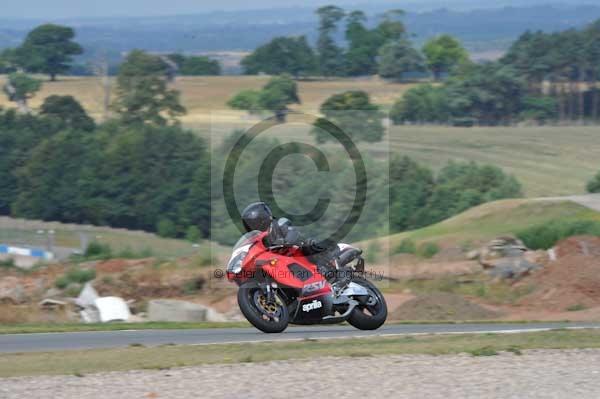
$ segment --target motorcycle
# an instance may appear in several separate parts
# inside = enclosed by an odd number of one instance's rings
[[[278,333],[284,331],[289,324],[307,325],[340,323],[346,321],[356,328],[363,330],[374,330],[382,326],[387,317],[387,304],[382,294],[376,286],[361,275],[364,270],[364,261],[361,250],[346,244],[338,244],[331,258],[326,261],[326,268],[303,253],[301,246],[297,244],[297,234],[291,227],[288,231],[275,221],[268,232],[252,231],[243,235],[235,245],[227,267],[227,278],[239,286],[237,297],[239,308],[247,320],[256,328],[266,333]]]

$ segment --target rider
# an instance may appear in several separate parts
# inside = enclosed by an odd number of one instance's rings
[[[297,234],[287,234],[291,231],[295,231],[288,219],[282,218],[276,221],[269,206],[263,202],[256,202],[247,206],[242,213],[242,218],[243,224],[247,232],[257,230],[263,232],[268,231],[267,240],[273,240],[277,239],[278,243],[270,242],[266,242],[267,246],[282,244],[296,245],[301,248],[303,255],[310,257],[315,257],[314,262],[319,264],[326,259],[331,260],[337,247],[336,243],[326,241],[320,242],[313,239],[303,239]],[[289,242],[292,238],[294,242]]]

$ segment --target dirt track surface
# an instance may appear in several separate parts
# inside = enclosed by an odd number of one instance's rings
[[[540,198],[537,200],[548,201],[571,201],[596,211],[600,211],[600,194],[588,194],[586,195],[582,195],[559,197],[554,197]]]
[[[444,398],[600,398],[600,350],[526,351],[521,357],[507,352],[498,356],[476,357],[469,355],[430,356],[424,355],[324,359],[191,367],[159,371],[150,370],[75,376],[33,377],[0,379],[0,397],[7,399],[28,397],[75,398],[172,398],[176,399],[199,398],[263,398],[282,397],[303,398],[326,397],[349,398],[365,397],[374,398]]]

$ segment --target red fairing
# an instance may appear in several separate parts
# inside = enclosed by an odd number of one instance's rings
[[[256,236],[254,243],[242,263],[242,269],[239,273],[235,274],[228,272],[227,276],[229,280],[241,284],[256,275],[259,267],[281,286],[294,288],[302,291],[302,298],[309,298],[318,296],[332,292],[330,285],[322,274],[320,274],[315,264],[311,263],[302,253],[300,249],[296,247],[284,250],[283,253],[269,251],[265,246],[263,238],[268,234],[266,232]]]

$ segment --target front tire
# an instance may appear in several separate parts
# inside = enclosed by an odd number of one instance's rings
[[[262,289],[253,282],[243,284],[239,289],[237,297],[240,310],[247,320],[256,328],[266,333],[279,333],[285,330],[289,323],[289,312],[283,301],[276,293],[275,296],[275,303],[268,303]]]
[[[385,299],[379,289],[372,283],[366,279],[355,277],[352,281],[367,289],[371,295],[371,297],[376,299],[375,304],[358,305],[352,312],[347,321],[354,327],[361,330],[376,330],[384,324],[387,318],[387,305]]]

